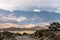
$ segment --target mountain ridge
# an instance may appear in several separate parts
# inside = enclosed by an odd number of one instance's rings
[[[3,16],[5,16],[5,15],[10,15],[10,14],[13,14],[13,16],[12,17],[14,17],[14,18],[19,18],[19,17],[24,16],[27,19],[20,22],[17,22],[16,20],[7,20],[5,21],[5,19],[2,20],[0,17],[0,23],[14,23],[14,24],[25,25],[25,24],[36,24],[36,25],[40,25],[41,23],[44,23],[47,22],[48,23],[56,21],[59,22],[60,19],[60,13],[55,13],[55,12],[41,11],[41,12],[33,12],[32,10],[30,13],[29,11],[14,10],[10,12],[11,11],[0,9],[1,12],[0,12],[1,14],[5,14]],[[8,16],[6,16],[7,18]],[[4,21],[3,21],[4,20]]]

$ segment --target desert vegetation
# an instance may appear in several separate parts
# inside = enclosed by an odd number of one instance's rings
[[[35,30],[37,31],[31,34],[28,34],[24,32],[23,34],[17,33],[12,33],[7,31],[1,32],[0,33],[0,40],[17,40],[16,37],[19,36],[23,38],[24,37],[26,37],[27,39],[28,40],[27,35],[28,36],[31,38],[37,39],[40,40],[60,40],[60,23],[56,22],[51,23],[48,27],[48,29],[42,30],[44,29],[40,30]]]
[[[54,22],[50,24],[51,25],[47,27],[50,29],[42,30],[38,30],[34,33],[30,35],[30,37],[35,38],[41,40],[60,40],[60,23],[56,22]]]
[[[21,36],[26,36],[31,35],[24,32],[23,34],[17,33],[13,33],[6,31],[2,31],[4,32],[0,32],[0,40],[17,40],[16,37]]]
[[[13,33],[6,31],[2,32],[0,32],[0,40],[16,40],[15,37],[17,36],[21,36],[21,34],[19,33]]]

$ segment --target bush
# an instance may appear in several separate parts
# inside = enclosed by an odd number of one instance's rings
[[[47,38],[47,40],[55,40],[56,36],[57,38],[56,32],[59,31],[60,31],[60,24],[58,22],[54,22],[50,24],[51,25],[47,27],[50,29],[42,30],[38,30],[34,33],[30,35],[32,36],[29,37],[40,38],[42,40],[45,38]]]
[[[23,35],[28,35],[28,34],[24,32]]]

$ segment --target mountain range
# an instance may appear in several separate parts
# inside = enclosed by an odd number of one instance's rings
[[[21,25],[10,23],[1,23],[0,26],[0,31],[28,31],[26,30],[30,31],[34,31],[44,29],[42,30],[47,29],[49,28],[45,26],[37,26],[33,24],[29,24],[21,26]]]
[[[32,26],[38,25],[39,26],[42,25],[43,23],[50,23],[56,21],[56,22],[60,22],[59,20],[60,20],[60,13],[55,13],[55,12],[47,12],[47,11],[41,11],[41,12],[33,12],[33,11],[21,11],[21,10],[13,10],[13,11],[3,10],[3,9],[0,9],[0,27],[3,27],[4,28],[4,26],[8,28],[9,26],[14,26],[14,27],[16,26],[20,28],[21,25],[22,27],[30,28],[32,24]],[[30,27],[27,27],[27,26],[30,26]],[[7,24],[7,26],[5,26]],[[29,24],[27,25],[27,24]],[[8,24],[7,23],[8,23]],[[13,25],[12,24],[13,24]],[[2,26],[3,25],[3,26]]]

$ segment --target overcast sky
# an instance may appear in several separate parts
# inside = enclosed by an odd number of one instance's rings
[[[0,9],[13,10],[17,9],[18,11],[18,9],[21,10],[27,11],[31,11],[35,9],[37,9],[46,11],[50,11],[51,13],[51,11],[60,13],[60,0],[0,0]]]

